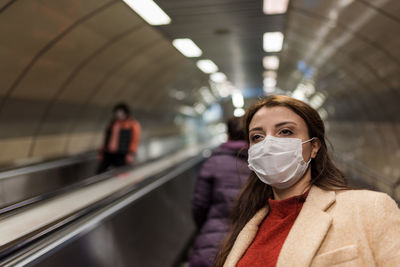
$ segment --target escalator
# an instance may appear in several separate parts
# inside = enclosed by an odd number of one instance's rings
[[[133,168],[127,168],[82,180],[81,182],[69,185],[67,189],[53,191],[44,198],[36,201],[27,202],[23,205],[14,204],[14,209],[3,209],[0,219],[0,266],[7,266],[174,266],[181,256],[195,231],[190,212],[190,200],[198,168],[203,160],[202,152],[206,147],[198,147],[179,151],[170,155]]]

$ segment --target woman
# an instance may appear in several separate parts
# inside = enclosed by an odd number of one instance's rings
[[[342,174],[334,165],[328,156],[323,123],[317,112],[305,103],[286,96],[272,96],[251,107],[247,112],[245,118],[245,131],[250,145],[248,162],[252,172],[245,187],[241,193],[234,209],[232,230],[227,238],[216,259],[215,266],[252,266],[380,266],[400,266],[400,212],[395,202],[387,194],[363,190],[349,190]]]
[[[133,163],[135,154],[137,150],[139,143],[141,132],[141,128],[138,121],[131,117],[128,105],[124,103],[118,103],[113,109],[113,118],[106,130],[104,143],[103,146],[100,150],[98,156],[99,160],[101,160],[97,169],[97,174],[104,172],[111,166],[120,167],[128,164]]]
[[[194,244],[190,262],[190,267],[211,267],[221,242],[226,236],[229,231],[229,216],[233,203],[241,189],[245,183],[250,172],[247,166],[247,143],[244,136],[243,130],[242,118],[230,118],[227,123],[228,129],[228,141],[220,146],[202,166],[196,185],[192,201],[192,207],[193,217],[199,231]]]

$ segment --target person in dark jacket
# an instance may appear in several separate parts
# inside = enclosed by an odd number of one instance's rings
[[[118,103],[113,109],[113,118],[106,130],[105,135],[104,143],[99,152],[99,159],[101,160],[96,173],[101,173],[107,170],[111,166],[119,167],[133,162],[136,151],[139,143],[141,131],[140,124],[130,116],[130,108],[124,103]]]
[[[220,146],[203,165],[200,171],[192,200],[192,209],[193,217],[199,232],[195,240],[190,261],[190,267],[207,267],[212,265],[220,244],[229,230],[229,217],[233,202],[250,174],[250,171],[247,166],[247,146],[242,129],[242,118],[230,118],[227,123],[228,129],[228,141]]]

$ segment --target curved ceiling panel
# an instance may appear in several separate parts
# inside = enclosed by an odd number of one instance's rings
[[[400,116],[400,107],[397,103],[400,99],[400,54],[400,37],[400,22],[394,10],[400,11],[400,3],[396,1],[292,1],[286,32],[285,47],[281,55],[281,66],[279,71],[278,86],[285,90],[294,91],[299,83],[313,83],[316,91],[325,95],[326,100],[322,107],[328,114],[329,135],[332,139],[337,152],[347,159],[347,164],[354,162],[362,166],[367,172],[380,174],[393,181],[400,178],[400,134],[399,130]],[[306,73],[304,68],[313,73]]]
[[[169,127],[176,111],[165,108],[177,104],[167,91],[172,85],[180,86],[180,72],[184,67],[191,71],[191,80],[183,90],[192,90],[207,84],[206,76],[199,71],[192,62],[183,57],[162,34],[148,25],[121,1],[49,1],[37,1],[28,2],[14,1],[0,4],[0,35],[10,37],[0,39],[0,60],[6,63],[5,77],[0,84],[0,145],[4,148],[0,160],[0,164],[27,157],[52,157],[93,149],[98,146],[104,126],[108,122],[112,106],[118,101],[128,101],[133,107],[135,116],[141,121],[151,121],[163,114]],[[188,98],[190,105],[200,100],[198,96]],[[9,28],[5,25],[16,25]]]

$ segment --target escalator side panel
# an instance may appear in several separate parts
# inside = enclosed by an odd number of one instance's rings
[[[197,166],[184,172],[141,198],[104,221],[93,229],[38,259],[34,262],[35,266],[143,266],[149,267],[172,266],[194,232],[195,228],[191,218],[190,203],[197,171]]]
[[[64,187],[77,183],[93,175],[97,164],[95,160],[85,161],[57,168],[53,168],[32,173],[18,175],[14,177],[6,179],[0,179],[0,185],[3,189],[1,198],[0,207],[5,207],[11,204],[33,197],[63,188]]]

